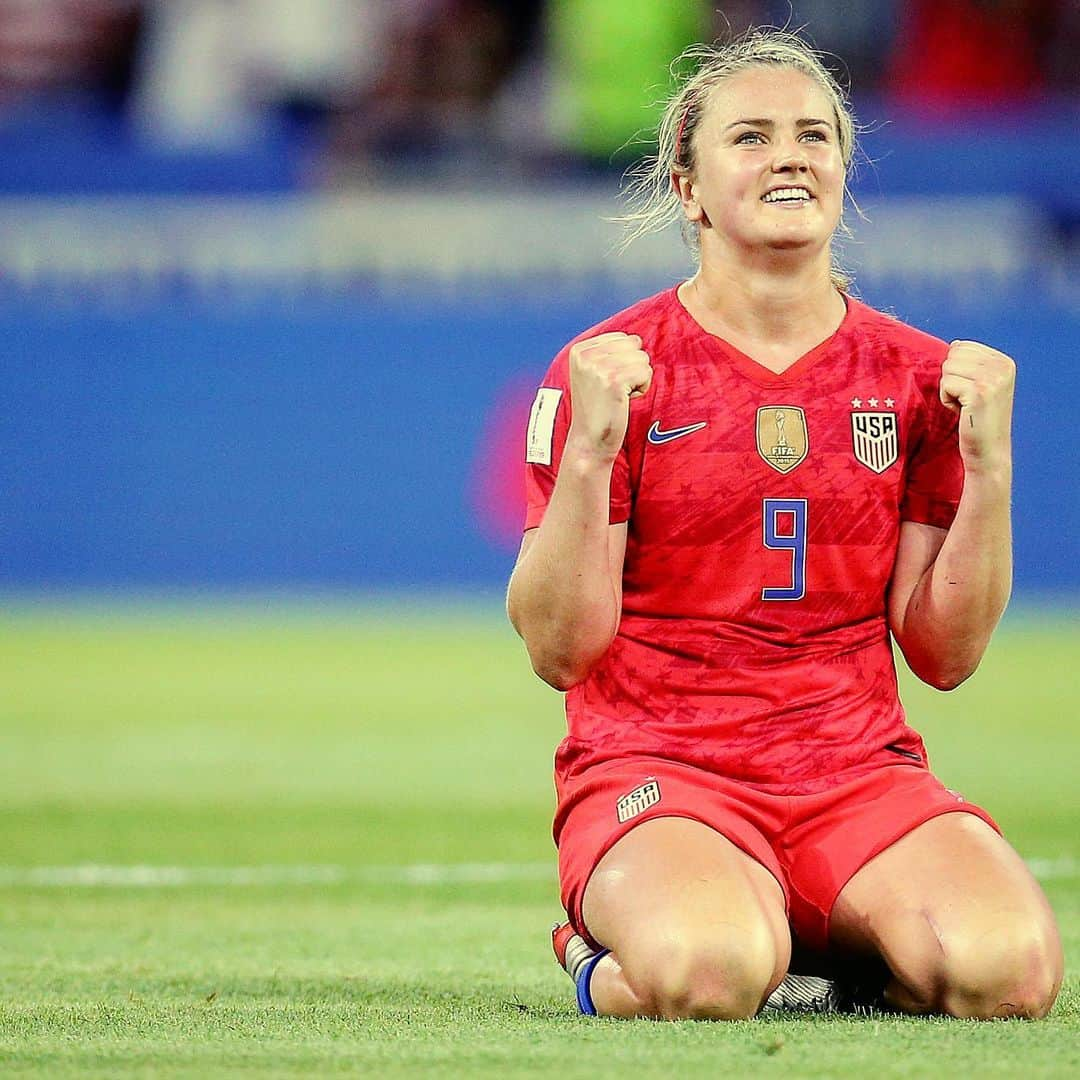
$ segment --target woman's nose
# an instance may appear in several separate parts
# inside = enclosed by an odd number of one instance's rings
[[[804,171],[808,166],[807,157],[800,143],[795,142],[784,145],[778,146],[772,167],[774,172],[793,171]]]

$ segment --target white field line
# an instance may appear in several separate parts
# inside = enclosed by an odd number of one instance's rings
[[[1029,857],[1026,861],[1034,876],[1044,881],[1065,880],[1071,880],[1080,877],[1080,862],[1070,856],[1060,856],[1056,858]]]
[[[206,886],[242,887],[264,886],[362,884],[425,887],[452,884],[481,884],[555,880],[555,866],[552,862],[508,863],[423,863],[400,865],[345,866],[332,864],[180,867],[176,866],[82,864],[70,866],[0,867],[0,888],[146,887],[175,888]],[[1026,861],[1036,877],[1043,881],[1072,880],[1080,877],[1080,862],[1069,855],[1055,858],[1032,857]]]
[[[202,866],[114,865],[87,864],[68,866],[13,867],[0,865],[0,887],[137,887],[172,888],[198,886],[242,887],[247,886],[365,884],[424,887],[451,884],[481,884],[555,879],[555,866],[553,861],[540,863],[422,863],[403,865],[371,865],[367,866],[313,865]]]

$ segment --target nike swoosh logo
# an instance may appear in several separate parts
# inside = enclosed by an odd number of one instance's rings
[[[653,423],[647,433],[647,440],[654,445],[661,445],[701,430],[707,426],[707,422],[701,422],[665,431],[661,430],[658,421]]]

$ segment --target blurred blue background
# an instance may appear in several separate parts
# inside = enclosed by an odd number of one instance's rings
[[[508,4],[487,0],[313,0],[309,3],[100,0],[0,0],[0,587],[30,593],[82,588],[313,588],[498,590],[507,579],[520,531],[522,428],[534,387],[564,341],[611,312],[692,272],[677,235],[655,236],[616,256],[619,176],[643,149],[634,136],[653,121],[670,59],[686,42],[777,17],[843,57],[865,135],[845,256],[863,299],[941,337],[982,339],[1018,359],[1015,499],[1018,591],[1035,600],[1080,596],[1080,530],[1075,419],[1080,398],[1080,100],[1075,62],[1080,26],[1076,3],[982,1],[732,4],[559,1]]]

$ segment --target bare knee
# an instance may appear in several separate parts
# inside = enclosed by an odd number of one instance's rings
[[[1060,943],[1054,928],[1018,920],[979,934],[962,931],[943,932],[924,912],[920,954],[902,979],[921,1011],[941,1013],[959,1018],[986,1019],[1013,1017],[1031,1019],[1043,1018],[1054,1004],[1063,977],[1063,961]]]
[[[1054,1002],[1061,984],[1063,961],[1056,937],[1051,941],[1036,928],[1017,926],[988,936],[955,944],[947,960],[941,1011],[956,1017],[983,1019],[1014,1017],[1036,1019],[1047,1015]]]
[[[763,926],[759,932],[702,935],[669,931],[654,936],[630,957],[620,957],[627,979],[638,994],[644,1015],[667,1019],[696,1019],[733,1020],[750,1018],[758,1012],[765,997],[783,976],[788,960],[788,955],[782,955],[767,928]]]

